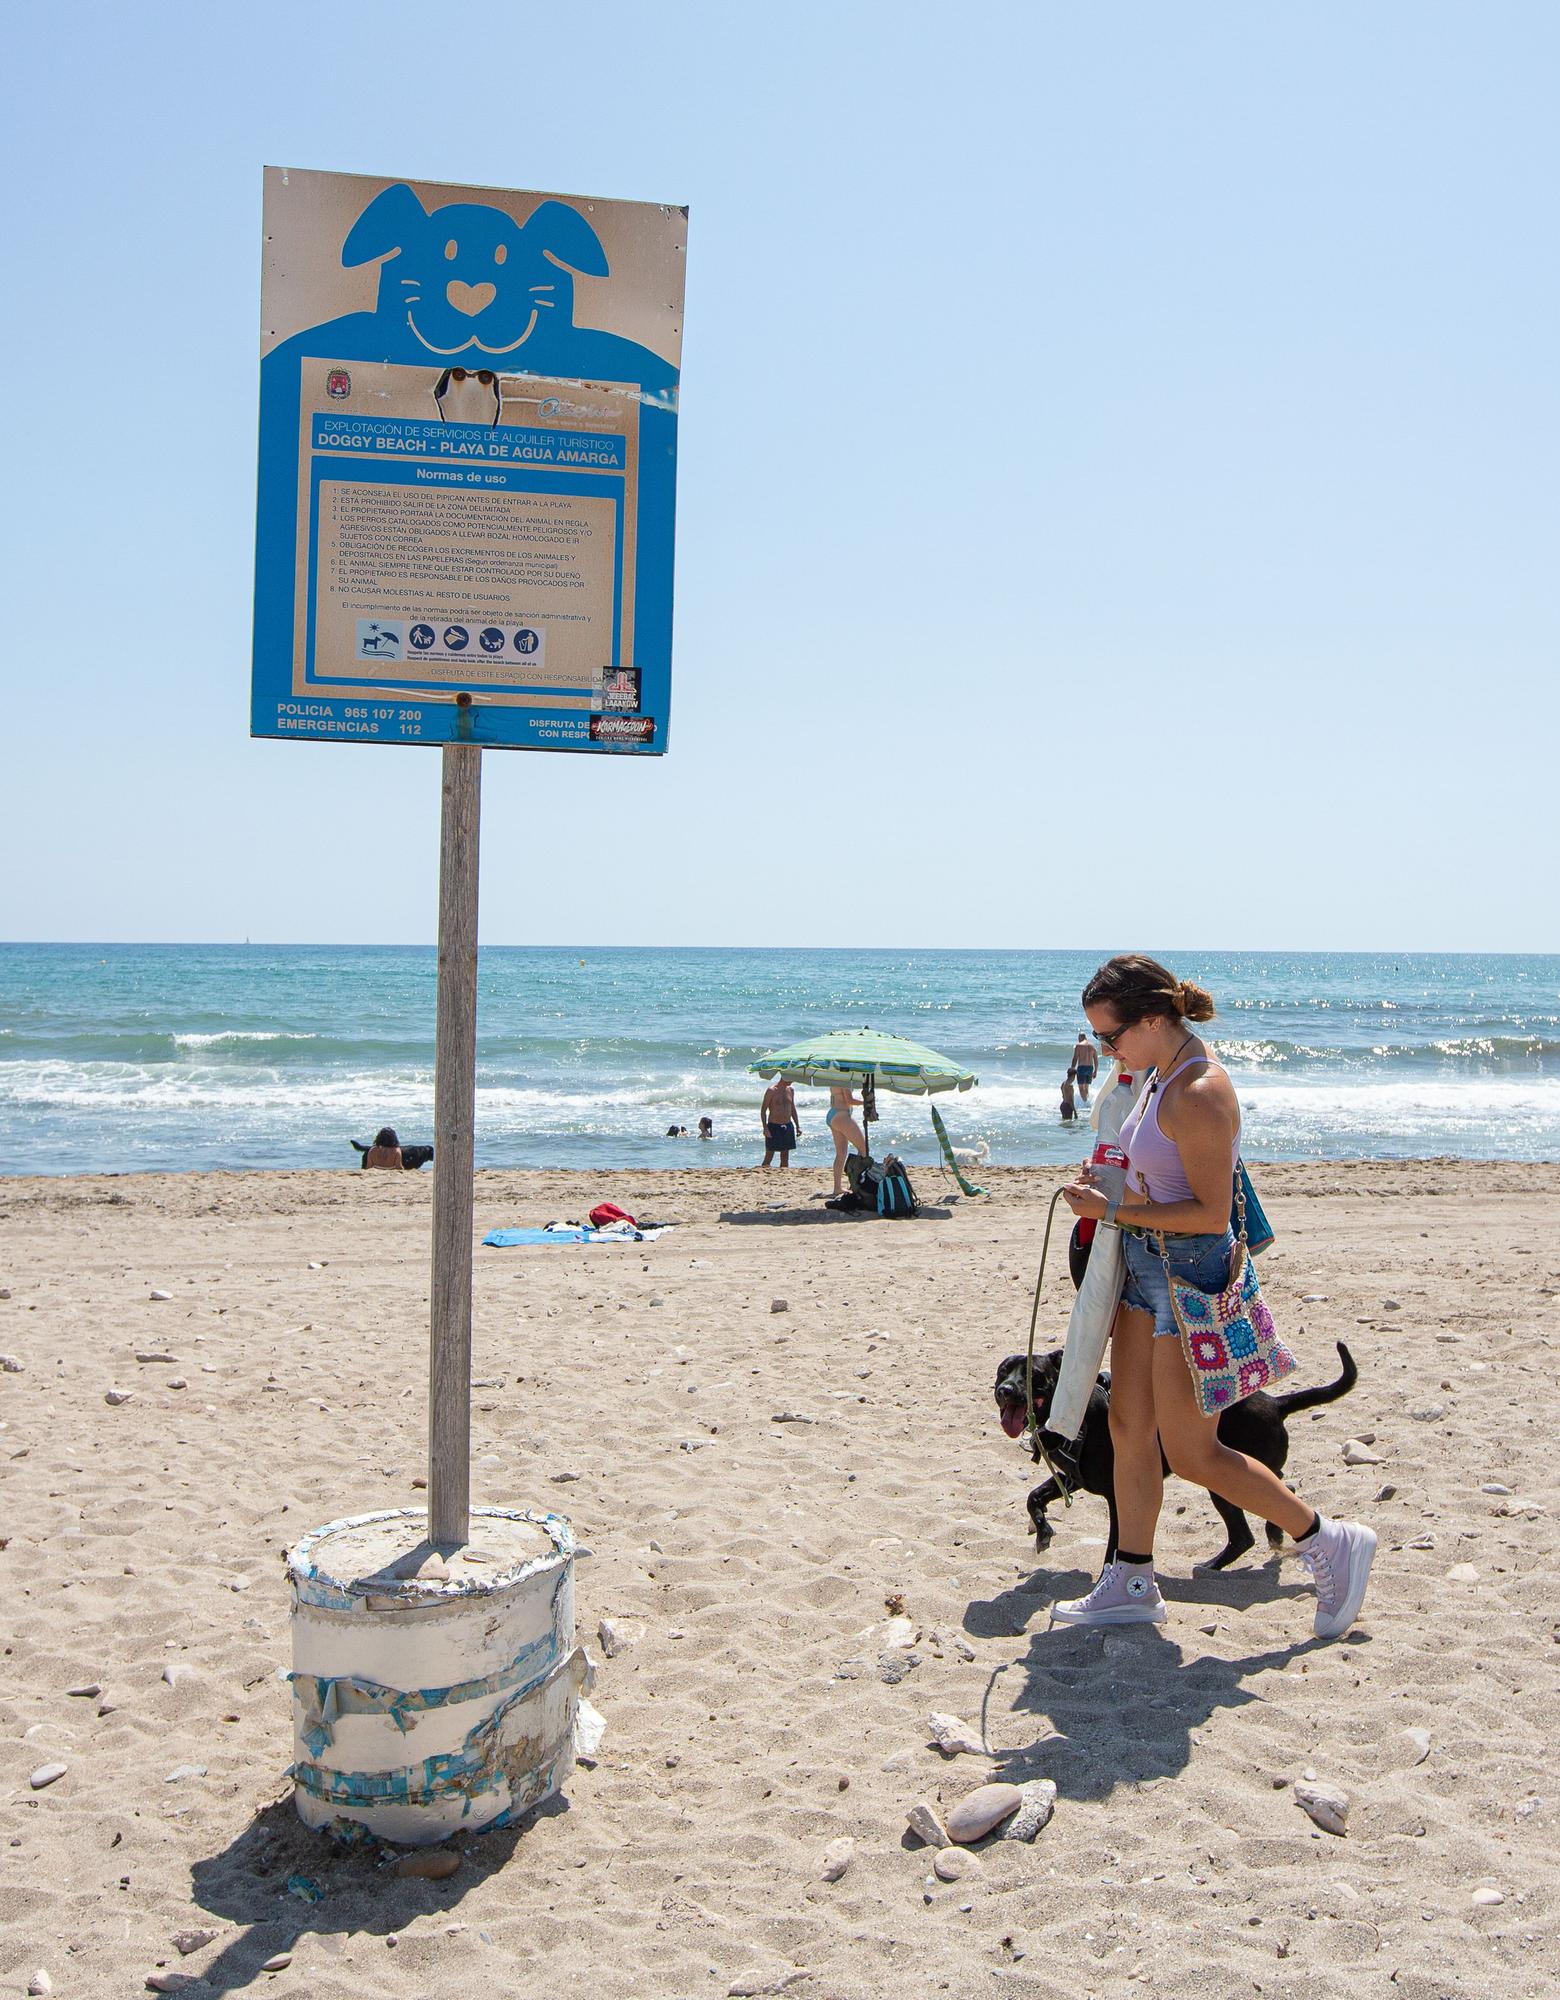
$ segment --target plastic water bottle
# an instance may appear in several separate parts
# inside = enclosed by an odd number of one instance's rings
[[[1126,1190],[1128,1157],[1118,1144],[1121,1128],[1138,1095],[1137,1081],[1133,1073],[1118,1070],[1114,1086],[1100,1101],[1096,1126],[1096,1140],[1090,1162],[1095,1186],[1104,1194],[1107,1202],[1121,1202]],[[1079,1241],[1084,1244],[1091,1243],[1097,1224],[1086,1218],[1079,1223]]]

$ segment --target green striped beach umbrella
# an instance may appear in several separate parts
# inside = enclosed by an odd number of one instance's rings
[[[955,1090],[964,1091],[977,1084],[977,1077],[947,1058],[904,1037],[863,1028],[837,1031],[821,1035],[766,1055],[749,1066],[750,1072],[764,1078],[825,1087],[871,1084],[901,1093],[925,1095]]]

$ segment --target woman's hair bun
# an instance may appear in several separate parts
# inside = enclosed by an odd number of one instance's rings
[[[1181,981],[1179,987],[1177,1003],[1179,1013],[1186,1019],[1193,1022],[1203,1022],[1213,1018],[1216,1010],[1212,997],[1206,989],[1190,981]]]

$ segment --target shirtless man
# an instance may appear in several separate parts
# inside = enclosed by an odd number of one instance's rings
[[[1097,1071],[1098,1053],[1094,1045],[1084,1032],[1080,1030],[1070,1061],[1070,1069],[1076,1076],[1079,1101],[1086,1106],[1089,1101],[1089,1092]]]
[[[765,1150],[762,1166],[767,1169],[778,1151],[780,1167],[785,1168],[789,1166],[789,1154],[799,1139],[799,1121],[793,1087],[789,1082],[778,1080],[770,1085],[763,1098],[761,1109],[761,1124],[764,1132]]]

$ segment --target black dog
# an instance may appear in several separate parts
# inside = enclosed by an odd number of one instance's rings
[[[1295,1412],[1339,1399],[1356,1385],[1358,1371],[1345,1344],[1336,1343],[1343,1370],[1334,1383],[1275,1396],[1258,1391],[1223,1412],[1218,1423],[1218,1441],[1282,1474],[1288,1454],[1287,1418]],[[1108,1423],[1109,1372],[1098,1377],[1078,1438],[1070,1440],[1043,1430],[1046,1451],[1069,1489],[1081,1489],[1106,1499],[1110,1511],[1107,1562],[1115,1556],[1118,1533],[1113,1481],[1114,1451]],[[1007,1356],[998,1369],[994,1392],[1004,1432],[1017,1439],[1026,1429],[1025,1355]],[[1229,1535],[1225,1547],[1213,1558],[1196,1566],[1201,1571],[1220,1571],[1255,1545],[1245,1513],[1217,1495],[1209,1495]],[[1034,1403],[1043,1429],[1058,1384],[1062,1350],[1035,1356],[1033,1367]],[[1026,1502],[1040,1551],[1047,1547],[1054,1533],[1045,1513],[1048,1505],[1063,1497],[1063,1488],[1054,1475],[1032,1490]],[[1269,1544],[1277,1547],[1282,1533],[1271,1523],[1266,1525]]]

